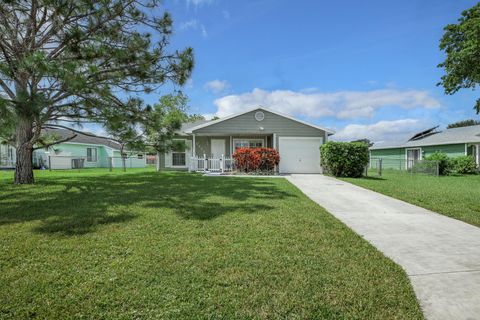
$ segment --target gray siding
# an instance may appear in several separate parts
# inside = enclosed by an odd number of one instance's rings
[[[248,113],[205,127],[196,130],[192,133],[199,134],[224,135],[228,136],[238,134],[257,134],[261,135],[266,134],[277,134],[277,141],[276,145],[278,146],[278,137],[285,136],[324,137],[324,141],[326,141],[325,137],[326,135],[325,131],[318,129],[312,127],[284,117],[262,110],[265,115],[264,121],[259,121],[255,120],[254,115],[259,110],[254,110]],[[263,130],[260,129],[261,126]]]

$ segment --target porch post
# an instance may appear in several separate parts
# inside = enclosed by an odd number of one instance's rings
[[[195,157],[196,155],[196,136],[197,135],[193,134],[192,147],[192,154],[193,152],[192,156]]]
[[[274,133],[273,136],[273,144],[272,142],[273,149],[277,149],[276,144],[276,133]]]
[[[233,138],[234,137],[230,136],[230,157],[232,156],[233,152]]]
[[[480,144],[477,144],[476,147],[476,154],[477,166],[480,167]]]

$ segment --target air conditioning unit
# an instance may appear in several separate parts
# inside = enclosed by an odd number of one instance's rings
[[[72,169],[80,169],[84,168],[84,159],[72,159]]]

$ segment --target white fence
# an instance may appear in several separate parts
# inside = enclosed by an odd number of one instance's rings
[[[234,170],[234,161],[231,157],[227,157],[223,155],[221,157],[217,158],[212,157],[208,158],[204,154],[203,157],[191,157],[189,167],[189,171],[204,172],[219,172],[221,173],[226,172],[230,172]]]

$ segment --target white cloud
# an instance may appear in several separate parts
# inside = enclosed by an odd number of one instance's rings
[[[179,28],[182,30],[197,29],[198,27],[198,21],[195,19],[191,19],[193,20],[189,20],[180,24]]]
[[[318,118],[326,116],[332,116],[341,119],[363,118],[373,116],[375,110],[387,106],[396,106],[404,109],[423,108],[437,108],[441,104],[426,91],[414,90],[383,89],[379,90],[364,91],[312,92],[282,90],[268,91],[256,88],[252,91],[237,95],[229,95],[213,101],[217,108],[216,114],[221,117],[227,116],[240,111],[260,105],[271,108],[284,113],[296,116],[304,116],[314,118]]]
[[[220,80],[216,79],[208,82],[204,85],[205,90],[210,91],[216,94],[218,94],[224,92],[231,87],[227,80]]]
[[[342,141],[348,141],[366,138],[376,143],[389,142],[405,142],[413,133],[425,128],[425,124],[416,119],[398,119],[400,120],[384,121],[380,121],[376,123],[367,125],[355,124],[350,124],[337,132],[332,137],[333,140]]]
[[[180,24],[179,29],[182,30],[200,30],[203,37],[207,37],[208,35],[207,31],[205,26],[197,20],[195,19],[191,19],[193,20],[189,20]]]
[[[201,115],[207,120],[212,120],[216,115],[213,113],[205,113]]]
[[[194,6],[196,8],[205,5],[209,5],[213,3],[213,0],[186,0],[187,7]]]

